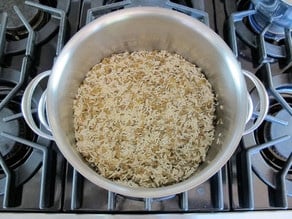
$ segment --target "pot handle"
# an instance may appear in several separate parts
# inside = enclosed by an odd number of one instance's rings
[[[46,110],[45,108],[46,104],[46,89],[43,93],[38,104],[38,117],[41,123],[45,128],[48,132],[45,132],[38,127],[35,122],[32,116],[32,112],[31,105],[33,94],[36,88],[41,81],[45,78],[50,76],[51,71],[45,71],[34,78],[28,85],[25,90],[22,98],[21,107],[24,118],[27,123],[32,130],[40,136],[50,140],[54,140],[53,136],[52,136],[50,127],[47,121]],[[260,100],[260,110],[256,122],[249,128],[244,131],[243,135],[249,134],[258,128],[266,117],[268,111],[269,101],[268,95],[264,86],[260,80],[256,76],[250,72],[242,69],[243,74],[251,80],[255,86],[258,92]],[[254,107],[249,93],[248,94],[248,113],[246,123],[251,119],[253,112]]]
[[[249,134],[258,128],[264,120],[268,112],[269,104],[269,98],[266,90],[265,87],[261,81],[252,73],[246,70],[242,70],[242,73],[251,80],[257,90],[259,97],[260,103],[260,107],[259,111],[258,116],[255,123],[249,128],[244,131],[243,135]],[[246,123],[250,120],[253,114],[254,107],[252,101],[250,94],[248,92],[248,113]]]
[[[24,118],[28,125],[34,132],[40,136],[50,140],[54,140],[53,136],[52,136],[50,128],[45,115],[46,109],[45,111],[46,99],[46,89],[42,94],[38,104],[38,119],[39,117],[41,124],[47,129],[47,133],[39,128],[36,124],[33,118],[32,113],[31,105],[32,101],[32,98],[35,90],[41,81],[45,78],[50,76],[51,72],[52,71],[46,71],[40,74],[39,74],[29,83],[24,92],[23,95],[21,103],[21,108]]]

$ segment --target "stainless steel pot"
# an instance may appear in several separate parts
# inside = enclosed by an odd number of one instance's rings
[[[72,166],[93,183],[114,192],[129,196],[142,197],[160,197],[178,193],[188,190],[204,182],[218,171],[229,159],[235,150],[244,132],[247,118],[251,116],[250,101],[242,71],[234,55],[222,39],[206,26],[193,18],[178,12],[167,9],[148,7],[137,7],[139,8],[124,9],[105,15],[85,26],[68,42],[55,62],[52,73],[48,72],[41,74],[30,83],[24,94],[22,105],[24,116],[31,127],[41,135],[55,140],[60,150]],[[197,172],[187,180],[173,185],[159,188],[132,188],[112,182],[99,175],[89,166],[75,149],[75,140],[74,136],[72,103],[78,88],[88,70],[103,58],[116,52],[143,50],[165,50],[179,54],[202,68],[218,96],[219,104],[217,108],[218,122],[216,129],[216,139],[210,148],[205,162],[201,164]],[[32,96],[33,90],[41,80],[49,75],[47,91],[46,109],[50,128],[52,132],[52,136],[41,131],[32,121],[30,113],[30,105],[28,99]],[[261,115],[257,122],[261,122],[267,112],[267,95],[263,86],[258,79],[250,74],[246,73],[255,83],[257,87],[261,90],[260,95],[264,100],[262,106]],[[39,102],[44,103],[46,95],[45,93]],[[45,111],[40,103],[39,112]],[[45,120],[43,115],[40,120]]]

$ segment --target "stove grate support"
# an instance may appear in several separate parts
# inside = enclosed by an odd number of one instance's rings
[[[0,64],[2,64],[3,60],[4,53],[5,41],[5,36],[8,16],[6,12],[3,12],[1,16],[0,25]]]
[[[72,181],[71,202],[71,207],[70,205],[71,210],[79,209],[81,207],[82,203],[82,199],[83,195],[82,191],[83,185],[83,178],[79,172],[75,169],[73,171]]]
[[[265,35],[272,24],[271,23],[267,24],[265,28],[258,34],[253,33],[252,31],[247,28],[244,22],[247,18],[257,13],[255,9],[250,9],[252,10],[248,10],[231,13],[228,19],[228,43],[231,48],[236,56],[237,58],[238,56],[237,35],[242,40],[248,45],[252,48],[259,51],[258,58],[258,65],[261,65],[265,63],[270,63],[275,61],[275,59],[286,59],[286,64],[280,67],[285,71],[291,66],[291,47],[292,49],[291,42],[291,30],[286,28],[285,33],[286,36],[284,45],[275,45],[271,42],[265,40]]]
[[[0,165],[2,168],[5,174],[6,178],[5,188],[3,204],[3,208],[8,208],[11,204],[11,194],[13,194],[12,190],[14,186],[14,180],[13,175],[10,169],[6,164],[4,159],[1,153],[0,154]]]
[[[277,197],[277,201],[278,205],[283,207],[283,209],[287,209],[288,207],[287,191],[286,180],[289,170],[292,166],[292,153],[291,153],[287,161],[285,166],[283,168],[279,173],[279,177],[277,179],[277,189],[280,191],[278,196]]]
[[[179,4],[177,4],[168,0],[149,1],[133,0],[124,0],[124,1],[107,4],[102,6],[94,7],[88,10],[87,12],[86,23],[88,23],[101,16],[114,10],[130,7],[145,6],[158,6],[175,10],[179,11],[199,20],[209,26],[209,18],[208,13],[205,12],[205,11],[192,8]]]
[[[276,144],[290,140],[290,136],[283,136],[278,138],[262,144],[253,146],[245,150],[242,154],[242,168],[243,170],[241,174],[242,182],[242,191],[247,191],[243,193],[243,198],[242,203],[244,203],[244,206],[242,206],[244,209],[253,210],[255,209],[254,192],[253,188],[252,163],[252,156],[256,154],[260,153],[260,151],[266,148],[268,148]],[[277,201],[278,205],[274,207],[282,208],[286,208],[287,204],[284,199],[288,198],[287,197],[285,187],[278,187],[277,190],[281,192],[281,201]],[[284,179],[284,180],[281,180],[281,186],[285,183],[285,178],[291,165],[292,161],[288,161],[285,170],[283,171]],[[288,169],[286,171],[286,169],[288,165]]]
[[[53,187],[54,182],[51,171],[52,171],[51,162],[52,156],[51,158],[50,148],[47,147],[12,135],[5,133],[0,133],[1,136],[15,141],[33,148],[42,152],[42,168],[41,183],[39,204],[39,208],[41,209],[45,209],[50,207],[51,205],[51,200],[53,200],[51,190]],[[3,206],[5,208],[9,207],[11,202],[9,200],[11,197],[12,192],[10,192],[13,187],[14,184],[12,180],[12,173],[9,169],[5,163],[1,156],[0,161],[1,165],[3,168],[6,174],[7,179],[6,180],[6,184],[4,201]]]
[[[229,28],[228,29],[228,43],[236,57],[238,57],[237,37],[236,34],[236,26],[235,24],[239,22],[242,22],[244,18],[252,15],[256,13],[256,11],[254,10],[247,10],[249,11],[244,11],[240,12],[232,13],[229,18],[228,21]]]
[[[50,14],[55,18],[59,19],[60,21],[58,35],[58,39],[56,49],[56,55],[57,57],[60,53],[64,45],[66,37],[67,20],[66,13],[64,10],[51,7],[45,5],[30,1],[29,1],[24,2],[28,5],[39,9]]]
[[[189,200],[191,199],[190,195],[192,195],[187,191],[179,194],[158,198],[144,198],[127,197],[107,190],[107,210],[115,212],[117,209],[117,205],[118,197],[121,197],[132,200],[144,202],[144,212],[153,212],[153,207],[152,209],[153,204],[159,202],[177,197],[180,210],[184,212],[191,210],[193,206],[190,206]],[[211,196],[213,209],[216,210],[221,211],[225,209],[224,202],[224,195],[223,174],[223,168],[212,177],[210,181]],[[75,169],[73,169],[72,180],[70,207],[71,211],[81,210],[83,207],[83,201],[84,193],[83,195],[84,183],[84,177]],[[99,201],[98,197],[95,198]]]
[[[29,23],[24,17],[20,11],[17,7],[18,6],[14,6],[14,9],[20,19],[28,31],[29,34],[26,46],[25,56],[23,57],[22,64],[18,81],[16,85],[6,96],[2,101],[0,104],[0,110],[17,94],[24,84],[28,74],[29,73],[33,55],[35,39],[35,33],[31,27]],[[5,22],[5,17],[4,19],[4,24]]]
[[[288,111],[291,116],[292,114],[292,107],[287,102],[279,93],[276,89],[273,83],[273,79],[271,67],[270,63],[266,63],[258,70],[257,74],[262,80],[264,84],[267,88],[268,90],[282,106],[282,107]],[[289,64],[292,65],[292,62]]]
[[[283,66],[281,74],[282,73],[288,71],[288,69],[292,67],[292,29],[286,29],[285,32],[285,36],[286,46],[287,44],[286,49],[287,59]]]

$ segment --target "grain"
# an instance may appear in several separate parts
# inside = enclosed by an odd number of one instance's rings
[[[77,149],[89,164],[93,168],[101,175],[113,181],[130,186],[139,187],[158,187],[165,186],[180,182],[190,177],[205,160],[207,152],[214,139],[215,104],[216,100],[212,87],[199,67],[187,61],[179,55],[163,51],[137,51],[131,53],[127,52],[113,55],[104,59],[89,71],[79,89],[73,104],[75,137]]]

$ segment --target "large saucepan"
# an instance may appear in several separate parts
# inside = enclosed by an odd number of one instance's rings
[[[25,118],[30,126],[40,135],[55,140],[60,150],[71,165],[75,168],[85,177],[95,184],[114,192],[129,196],[144,197],[160,197],[178,193],[188,190],[204,182],[218,171],[229,159],[235,150],[244,132],[247,118],[251,116],[250,100],[243,73],[235,57],[223,40],[204,24],[182,13],[167,9],[148,7],[137,7],[139,8],[123,9],[103,16],[82,28],[66,45],[57,59],[53,67],[52,73],[48,72],[41,74],[30,83],[26,90],[23,98],[22,107]],[[159,188],[132,188],[112,182],[99,175],[89,166],[75,149],[72,103],[78,88],[88,70],[103,58],[115,53],[126,51],[143,50],[165,50],[179,54],[202,68],[218,96],[219,104],[216,112],[220,121],[216,127],[216,139],[210,148],[205,162],[201,164],[197,172],[187,180],[173,185]],[[39,112],[44,112],[43,103],[46,102],[46,111],[52,135],[44,133],[36,126],[30,113],[31,106],[28,100],[32,95],[34,89],[40,80],[49,75],[49,80],[47,88],[47,95],[44,94],[40,101]],[[260,123],[267,112],[267,96],[262,85],[259,80],[250,74],[245,73],[255,82],[256,86],[260,90],[259,94],[263,100],[261,104],[261,114],[256,123]],[[40,115],[40,120],[44,122],[45,117]]]

